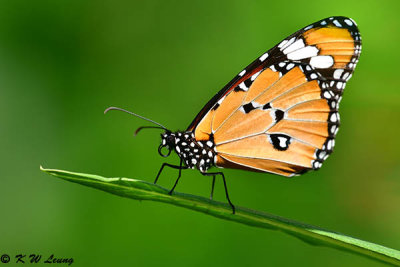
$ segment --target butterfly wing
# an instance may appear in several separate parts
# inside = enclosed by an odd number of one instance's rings
[[[355,22],[347,17],[331,17],[312,24],[291,35],[257,59],[240,73],[208,102],[191,124],[187,130],[194,131],[196,140],[207,140],[211,139],[215,142],[217,151],[216,166],[264,171],[287,176],[302,173],[307,170],[320,168],[323,162],[332,152],[339,123],[338,106],[346,83],[350,78],[357,63],[361,49],[361,38]]]

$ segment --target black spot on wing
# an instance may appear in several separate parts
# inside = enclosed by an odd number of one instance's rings
[[[246,114],[255,109],[255,108],[251,102],[249,103],[248,103],[242,106],[244,111],[245,111]]]
[[[270,103],[265,104],[262,108],[263,108],[263,110],[271,109],[271,107]]]
[[[245,91],[242,89],[238,86],[237,85],[234,89],[234,92]]]
[[[276,123],[283,119],[284,115],[284,111],[278,109],[278,110],[275,111],[275,121]]]
[[[291,140],[290,136],[282,134],[270,134],[269,137],[270,141],[274,148],[280,151],[284,151],[288,149],[291,142]]]
[[[253,81],[250,80],[252,79],[248,79],[244,81],[245,86],[248,88],[252,85]]]

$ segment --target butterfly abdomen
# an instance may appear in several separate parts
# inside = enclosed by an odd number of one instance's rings
[[[211,140],[200,141],[195,139],[193,132],[189,131],[185,132],[179,132],[175,133],[175,146],[174,148],[178,155],[184,162],[187,167],[192,169],[197,168],[202,172],[206,172],[209,168],[213,166],[216,155],[214,142]]]

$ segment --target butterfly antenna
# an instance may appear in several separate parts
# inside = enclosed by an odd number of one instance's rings
[[[104,112],[104,114],[111,110],[117,110],[125,112],[134,116],[138,117],[142,119],[150,122],[159,126],[158,128],[161,128],[165,130],[169,130],[166,127],[159,123],[147,118],[132,112],[126,110],[121,108],[115,107],[108,107]],[[143,127],[141,127],[136,130],[136,133],[141,130],[141,128],[145,128]]]
[[[136,130],[134,133],[134,137],[135,136],[143,129],[153,128],[154,129],[164,129],[164,128],[156,126],[143,126],[141,127],[140,127],[137,129]]]

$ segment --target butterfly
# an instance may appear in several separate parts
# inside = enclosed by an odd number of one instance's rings
[[[179,170],[178,178],[169,193],[172,194],[181,176],[181,170],[190,168],[199,170],[203,176],[212,176],[211,200],[213,196],[216,175],[222,176],[226,197],[234,215],[236,209],[229,197],[225,177],[222,172],[208,172],[211,167],[240,169],[252,171],[265,172],[289,177],[302,174],[310,170],[318,170],[332,152],[335,145],[335,137],[338,131],[340,119],[338,109],[346,83],[350,78],[359,59],[361,48],[361,37],[355,22],[350,18],[338,16],[320,20],[301,29],[283,40],[255,60],[237,75],[204,106],[185,131],[171,131],[161,124],[137,114],[113,106],[105,110],[121,110],[153,123],[158,126],[144,126],[137,129],[136,133],[145,128],[159,128],[165,131],[161,136],[161,143],[158,150],[161,156],[168,157],[174,150],[181,160],[179,165],[163,163],[153,183],[156,183],[165,166]]]

